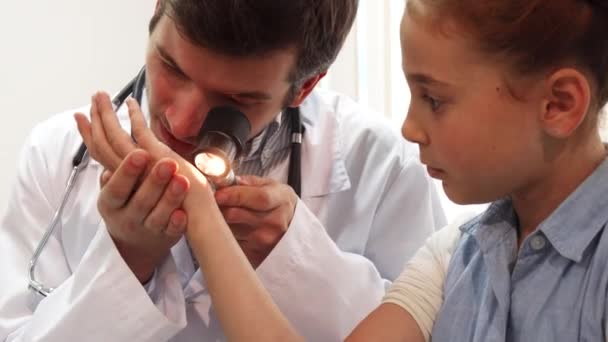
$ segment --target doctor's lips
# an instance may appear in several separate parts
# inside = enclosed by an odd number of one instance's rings
[[[186,155],[191,153],[195,149],[196,145],[189,142],[186,142],[175,137],[170,131],[164,124],[161,120],[157,119],[157,124],[161,140],[173,150],[182,155]]]

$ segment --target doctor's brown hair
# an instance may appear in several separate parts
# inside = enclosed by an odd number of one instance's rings
[[[278,50],[289,48],[295,48],[297,59],[288,81],[296,84],[327,70],[336,58],[353,23],[357,12],[358,0],[159,0],[156,11],[148,26],[151,33],[162,15],[167,15],[174,20],[179,30],[193,43],[227,55],[239,57],[260,56]]]
[[[430,18],[439,30],[449,30],[451,24],[472,38],[478,49],[487,56],[499,59],[509,70],[517,75],[540,73],[564,66],[574,67],[586,74],[591,84],[594,109],[599,110],[608,100],[608,0],[421,0],[407,0],[407,13],[415,17]]]

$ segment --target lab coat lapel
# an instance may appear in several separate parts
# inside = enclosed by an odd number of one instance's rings
[[[349,189],[351,185],[346,169],[343,154],[341,149],[339,123],[333,109],[320,100],[319,96],[313,93],[300,109],[305,132],[302,144],[302,197],[319,197]]]

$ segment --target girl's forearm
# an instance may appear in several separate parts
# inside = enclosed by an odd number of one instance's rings
[[[213,302],[214,307],[228,340],[233,341],[249,341],[253,340],[276,341],[285,341],[302,340],[287,320],[282,314],[266,290],[262,285],[255,272],[233,236],[213,198],[196,199],[198,194],[194,193],[184,204],[188,217],[187,238],[205,276],[207,286]],[[199,194],[208,197],[209,194]],[[203,203],[210,203],[206,207]]]

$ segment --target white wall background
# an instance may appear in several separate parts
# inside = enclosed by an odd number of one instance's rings
[[[42,121],[54,113],[85,105],[96,90],[118,91],[120,87],[134,76],[143,64],[147,35],[147,23],[154,9],[155,0],[107,0],[99,1],[65,0],[41,1],[3,0],[0,12],[0,166],[0,206],[2,213],[8,200],[9,190],[14,179],[18,154],[26,136],[35,123]]]

